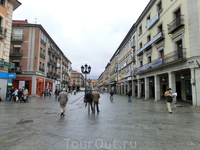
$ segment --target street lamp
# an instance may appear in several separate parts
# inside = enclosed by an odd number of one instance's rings
[[[86,88],[87,74],[89,74],[91,71],[91,67],[86,64],[83,66],[82,64],[81,69],[82,73],[85,74],[85,94],[86,92]]]

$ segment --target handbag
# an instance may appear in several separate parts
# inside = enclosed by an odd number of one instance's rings
[[[173,101],[173,97],[171,96],[167,96],[166,98],[167,102],[172,102]]]

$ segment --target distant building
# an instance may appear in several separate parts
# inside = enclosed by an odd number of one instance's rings
[[[83,87],[85,90],[85,79],[82,74],[82,73],[72,70],[71,71],[71,79],[70,80],[71,90],[81,90]]]

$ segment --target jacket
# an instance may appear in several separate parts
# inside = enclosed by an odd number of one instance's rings
[[[100,95],[99,92],[95,91],[92,93],[92,96],[93,102],[99,102]]]
[[[66,91],[63,91],[59,94],[58,99],[59,103],[62,104],[66,104],[68,101],[68,95]]]
[[[85,96],[86,102],[87,102],[91,103],[92,101],[92,93],[91,92],[87,92]]]

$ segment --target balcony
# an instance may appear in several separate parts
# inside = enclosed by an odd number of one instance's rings
[[[157,42],[163,39],[163,32],[160,32],[156,35],[142,47],[138,50],[136,52],[137,55],[141,55],[139,54],[143,53],[144,50],[147,50],[151,48],[153,46],[150,46],[154,43],[159,43]]]
[[[50,58],[48,63],[55,67],[57,67],[57,65],[55,61],[51,59]]]
[[[179,49],[174,51],[164,56],[164,58],[160,58],[155,60],[150,63],[146,64],[141,67],[137,68],[136,71],[137,74],[144,73],[145,71],[149,71],[149,69],[155,69],[166,66],[172,64],[182,61],[186,61],[186,50],[185,48],[181,48]]]
[[[45,55],[41,53],[40,52],[40,57],[44,59],[45,59]]]
[[[5,39],[6,37],[7,29],[4,28],[0,26],[0,39]]]
[[[49,71],[47,73],[47,77],[52,77],[53,76],[53,72]]]
[[[46,42],[42,39],[39,41],[45,46],[46,46]]]
[[[51,47],[49,47],[48,50],[49,52],[54,53],[54,49]]]
[[[10,57],[22,57],[22,50],[11,50],[10,53]]]
[[[180,15],[170,23],[168,25],[168,34],[172,34],[173,33],[179,29],[184,26],[184,16],[182,15]]]
[[[133,42],[132,40],[131,44],[131,48],[135,48],[136,45],[134,40]]]
[[[20,74],[22,71],[21,67],[16,67],[12,68],[8,68],[10,69],[7,71],[11,72],[14,72],[18,74]]]
[[[11,42],[23,42],[24,40],[24,35],[20,34],[12,34],[11,37]]]
[[[44,72],[46,70],[44,68],[40,68],[39,66],[39,71]]]

